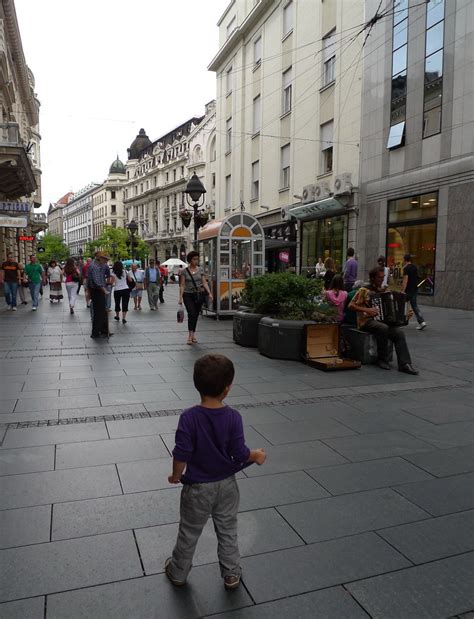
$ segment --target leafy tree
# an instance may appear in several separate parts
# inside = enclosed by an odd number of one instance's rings
[[[69,249],[65,243],[62,236],[46,233],[39,243],[37,249],[42,247],[46,251],[37,253],[38,259],[41,263],[48,262],[53,259],[60,261],[66,260],[69,256]]]
[[[112,259],[120,260],[132,258],[132,253],[129,241],[130,237],[128,231],[123,228],[115,228],[111,226],[104,226],[101,235],[96,239],[86,244],[85,255],[92,257],[97,250],[106,251]],[[149,247],[144,241],[135,235],[134,244],[135,244],[133,256],[143,260],[149,253]]]

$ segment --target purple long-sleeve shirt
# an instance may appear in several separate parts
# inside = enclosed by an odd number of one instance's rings
[[[207,483],[221,480],[231,476],[248,465],[249,449],[245,444],[242,419],[240,414],[235,410],[227,406],[217,409],[208,408],[198,405],[186,410],[181,414],[177,428],[173,453],[174,458],[181,462],[186,462],[186,469],[181,479],[183,484],[202,483]]]
[[[358,265],[357,261],[351,257],[346,262],[344,267],[343,276],[344,283],[353,283],[357,280]]]

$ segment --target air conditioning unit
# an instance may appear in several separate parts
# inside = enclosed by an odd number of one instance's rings
[[[352,190],[351,173],[344,173],[335,177],[334,184],[334,195],[344,195],[351,194]]]
[[[293,217],[290,212],[290,210],[292,207],[292,205],[288,205],[281,208],[281,220],[284,221],[289,221],[294,218]]]
[[[316,201],[315,200],[315,190],[316,186],[314,184],[310,184],[303,187],[302,196],[302,202],[305,204]]]
[[[329,198],[331,194],[329,185],[327,181],[323,181],[315,185],[315,199],[318,200]]]

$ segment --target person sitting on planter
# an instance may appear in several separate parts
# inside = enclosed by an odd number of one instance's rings
[[[363,287],[360,288],[349,305],[350,310],[357,312],[357,320],[359,329],[373,334],[377,339],[378,366],[383,369],[390,370],[391,368],[388,361],[389,354],[388,349],[388,340],[393,341],[396,351],[399,371],[413,375],[417,375],[418,371],[414,369],[412,363],[410,355],[403,331],[398,327],[390,326],[377,319],[379,313],[377,308],[371,307],[370,296],[370,292],[383,292],[384,269],[380,267],[376,267],[369,272],[370,284],[369,288]],[[408,315],[408,319],[414,314],[410,311]]]
[[[329,289],[324,292],[325,297],[330,304],[336,307],[337,313],[337,321],[341,323],[344,317],[344,309],[348,293],[345,291],[343,277],[340,275],[335,275],[333,278]]]

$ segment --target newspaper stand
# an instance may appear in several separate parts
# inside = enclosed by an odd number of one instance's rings
[[[264,233],[260,222],[253,216],[244,212],[239,212],[223,219],[211,221],[199,231],[199,244],[200,262],[207,276],[214,301],[204,308],[205,313],[218,317],[222,315],[232,315],[238,308],[240,296],[249,277],[264,274]]]

